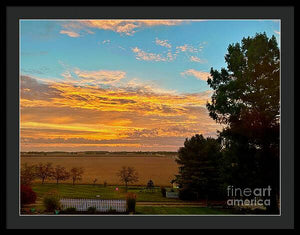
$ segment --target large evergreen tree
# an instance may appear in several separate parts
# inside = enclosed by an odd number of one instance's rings
[[[206,104],[212,118],[225,126],[224,130],[220,133],[220,137],[225,148],[224,153],[222,174],[227,183],[236,185],[238,187],[250,187],[254,188],[271,186],[272,189],[271,194],[272,204],[271,202],[270,212],[278,212],[276,197],[279,193],[279,140],[280,118],[280,62],[279,49],[275,37],[268,38],[265,33],[249,38],[243,38],[241,44],[238,43],[229,45],[225,60],[227,64],[227,69],[223,68],[219,71],[211,69],[211,79],[208,79],[208,83],[214,91],[211,103]]]
[[[176,181],[180,187],[180,197],[183,199],[205,199],[215,197],[218,195],[218,189],[220,184],[218,166],[218,161],[220,158],[220,146],[219,142],[215,139],[211,138],[205,138],[201,135],[196,135],[188,139],[184,142],[184,147],[181,147],[178,151],[178,157],[176,161],[180,166],[179,169],[179,175],[176,176]]]

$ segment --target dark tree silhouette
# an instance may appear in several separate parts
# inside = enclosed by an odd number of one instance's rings
[[[280,72],[279,49],[274,35],[269,39],[265,33],[251,37],[243,38],[241,44],[238,43],[229,45],[225,60],[227,64],[227,69],[222,68],[220,72],[212,68],[210,73],[212,78],[207,81],[210,86],[214,91],[211,103],[206,104],[212,118],[225,126],[220,135],[225,148],[224,153],[223,172],[223,176],[227,183],[242,186],[255,188],[271,186],[271,206],[267,209],[271,212],[278,213],[278,208],[276,198],[279,194],[279,151],[280,105]]]
[[[41,163],[39,163],[36,167],[36,175],[38,179],[39,177],[42,181],[42,185],[47,178],[51,178],[53,174],[53,170],[52,163],[49,163],[49,162],[45,164]]]
[[[84,172],[84,169],[80,167],[79,168],[75,167],[71,169],[70,174],[70,175],[72,179],[73,185],[74,185],[76,181],[78,181],[82,180],[82,176]]]
[[[147,184],[147,189],[148,189],[152,190],[154,187],[154,182],[150,179]]]
[[[117,175],[124,184],[125,182],[125,187],[127,192],[128,184],[129,183],[137,182],[138,180],[138,174],[134,167],[127,167],[123,166],[122,169],[117,172]]]
[[[52,178],[54,178],[55,179],[57,184],[58,184],[60,180],[67,180],[70,176],[70,175],[65,168],[66,167],[63,167],[59,165],[58,165],[54,168]]]
[[[184,143],[184,147],[181,147],[178,151],[178,157],[175,161],[180,165],[179,170],[179,175],[176,176],[176,181],[180,187],[180,198],[189,200],[190,199],[206,199],[210,197],[216,198],[219,194],[220,183],[218,166],[218,162],[221,157],[220,149],[221,149],[220,143],[216,139],[210,138],[205,138],[201,135],[194,135],[191,139],[187,139]]]
[[[37,166],[33,165],[29,165],[26,163],[22,165],[21,168],[20,177],[22,186],[23,185],[27,185],[27,186],[32,184],[33,180],[36,179],[36,174],[35,167]]]

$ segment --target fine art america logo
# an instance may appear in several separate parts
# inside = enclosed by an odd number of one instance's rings
[[[227,205],[230,206],[270,206],[271,200],[270,202],[271,191],[271,187],[269,186],[266,188],[253,188],[255,189],[247,188],[239,188],[231,185],[227,187],[227,195],[229,199],[227,201]]]

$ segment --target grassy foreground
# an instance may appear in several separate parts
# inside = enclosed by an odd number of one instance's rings
[[[37,199],[41,201],[46,193],[51,191],[56,190],[61,198],[77,198],[100,199],[126,199],[126,194],[125,187],[121,186],[109,186],[105,187],[101,185],[96,185],[80,184],[76,185],[68,184],[52,184],[46,183],[48,184],[33,184],[32,188],[37,194]],[[172,199],[163,197],[160,191],[159,187],[154,188],[151,192],[144,187],[130,186],[127,192],[132,192],[136,194],[138,202],[172,202],[181,201],[178,199]],[[115,189],[118,188],[118,190]]]
[[[127,192],[134,192],[137,196],[136,215],[156,215],[160,214],[165,215],[190,215],[213,214],[229,214],[233,212],[223,209],[217,209],[202,207],[193,203],[190,205],[179,199],[172,199],[163,197],[159,187],[155,187],[152,191],[148,190],[144,187],[138,186],[130,186]],[[35,204],[26,206],[27,209],[34,208],[41,213],[44,213],[44,207],[42,203],[42,199],[48,192],[55,191],[58,193],[61,198],[69,198],[104,199],[126,199],[126,194],[125,187],[109,186],[105,187],[102,185],[96,185],[80,184],[76,185],[68,184],[60,184],[46,183],[44,184],[33,184],[32,188],[37,194],[37,200]]]
[[[154,206],[136,206],[136,214],[144,214],[151,215],[160,214],[179,215],[192,215],[211,214],[221,214],[219,215],[225,214],[229,214],[230,212],[231,211],[225,210],[208,208],[204,207],[174,207]]]

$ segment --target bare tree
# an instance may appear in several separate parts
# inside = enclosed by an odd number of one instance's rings
[[[26,163],[21,166],[21,175],[20,173],[21,183],[23,185],[30,185],[35,178],[36,178],[35,165],[27,165],[27,163]]]
[[[84,172],[83,168],[79,167],[80,168],[73,167],[70,172],[70,175],[72,179],[73,185],[74,185],[76,181],[78,181],[82,180],[82,175]]]
[[[59,165],[57,165],[54,169],[52,177],[53,178],[55,179],[57,184],[58,184],[60,180],[65,180],[69,178],[70,176],[69,172],[67,172],[66,168]]]
[[[123,166],[121,169],[117,174],[117,175],[123,183],[125,183],[126,190],[127,192],[128,184],[129,183],[138,182],[138,174],[134,167],[127,167]]]
[[[41,163],[39,163],[36,167],[36,175],[38,179],[39,177],[42,181],[42,185],[46,179],[52,177],[53,173],[53,170],[52,163],[49,162],[45,164]]]

